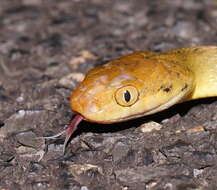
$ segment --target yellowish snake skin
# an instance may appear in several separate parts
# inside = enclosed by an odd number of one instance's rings
[[[155,113],[166,109],[177,103],[194,99],[212,97],[217,96],[217,46],[201,46],[199,47],[193,47],[176,49],[163,53],[157,53],[146,51],[140,51],[121,57],[106,64],[95,68],[91,70],[87,73],[85,78],[71,94],[70,103],[72,110],[79,114],[86,120],[99,123],[111,123],[123,121]]]
[[[195,99],[202,98],[213,97],[217,96],[217,46],[201,46],[199,47],[193,47],[176,49],[163,53],[156,53],[148,51],[140,51],[121,57],[106,64],[95,68],[91,70],[87,73],[85,78],[72,93],[70,100],[70,105],[73,111],[78,113],[71,122],[66,130],[54,136],[44,138],[54,138],[65,133],[64,152],[71,136],[76,129],[79,123],[83,120],[100,123],[111,123],[124,121],[159,112],[179,103]]]

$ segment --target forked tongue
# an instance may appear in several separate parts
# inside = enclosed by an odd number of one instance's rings
[[[80,115],[76,115],[72,120],[65,131],[65,135],[66,135],[63,147],[63,151],[65,154],[65,150],[68,143],[70,139],[70,138],[74,132],[77,128],[78,124],[83,120],[83,117]]]

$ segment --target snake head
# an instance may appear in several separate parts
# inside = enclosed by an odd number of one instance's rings
[[[86,120],[101,123],[110,123],[123,121],[155,113],[165,109],[184,100],[191,92],[194,87],[194,74],[186,66],[171,59],[162,59],[158,56],[152,55],[147,56],[147,52],[137,52],[132,54],[125,56],[93,69],[88,72],[85,78],[72,93],[70,99],[70,103],[72,110],[81,115]]]

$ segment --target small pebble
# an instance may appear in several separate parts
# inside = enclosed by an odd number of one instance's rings
[[[114,149],[112,151],[112,155],[114,162],[120,161],[121,160],[125,157],[126,157],[130,150],[129,147],[121,142],[117,142],[115,145]]]
[[[23,94],[19,96],[16,100],[18,102],[23,102],[24,100]]]
[[[70,88],[70,89],[75,87],[76,85],[76,83],[78,83],[82,81],[84,79],[85,75],[83,73],[75,72],[76,73],[71,73],[63,77],[59,80],[59,84],[62,86],[67,87],[65,88]]]
[[[88,186],[83,186],[82,185],[81,190],[90,190],[86,187]]]
[[[77,176],[81,175],[84,171],[85,172],[89,170],[96,170],[100,172],[98,173],[102,173],[102,169],[97,166],[98,165],[86,164],[73,164],[69,166],[70,174],[71,172],[73,176]]]
[[[19,111],[10,116],[7,120],[4,121],[4,125],[0,128],[0,140],[4,138],[9,134],[12,133],[16,133],[26,131],[30,129],[32,127],[33,129],[35,125],[44,117],[45,113],[45,111],[37,110],[19,110]]]
[[[143,124],[138,128],[142,131],[141,132],[145,133],[149,133],[153,131],[153,130],[157,130],[157,131],[161,129],[162,127],[162,125],[158,123],[151,121],[150,122]]]
[[[85,63],[87,60],[95,60],[96,58],[97,57],[90,52],[86,50],[84,50],[80,52],[80,56],[76,57],[71,59],[68,64],[69,64],[69,66],[75,69],[75,67],[76,69],[78,65],[81,64]]]
[[[194,177],[198,177],[197,176],[202,174],[204,170],[205,169],[194,169],[193,172]]]
[[[154,188],[157,184],[157,182],[151,182],[147,184],[146,187],[147,189]]]
[[[24,146],[33,147],[31,148],[36,148],[40,147],[45,143],[44,140],[44,139],[35,138],[37,137],[36,134],[31,131],[24,131],[26,132],[21,132],[17,134],[16,133],[16,138],[18,142]]]
[[[187,130],[187,133],[190,134],[194,133],[203,132],[205,131],[205,128],[203,126],[199,125],[200,126],[195,126],[195,127]]]

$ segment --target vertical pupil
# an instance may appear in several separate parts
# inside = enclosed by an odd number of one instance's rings
[[[127,89],[124,93],[124,97],[126,102],[129,102],[131,98],[131,96],[128,90]]]

